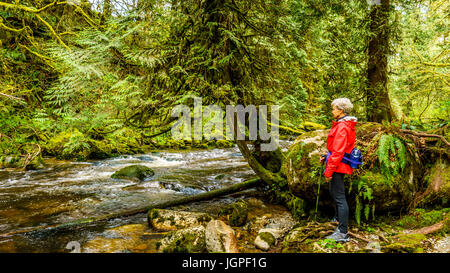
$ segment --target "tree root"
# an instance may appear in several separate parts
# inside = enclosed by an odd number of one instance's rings
[[[427,137],[439,138],[448,146],[450,146],[450,144],[443,136],[439,135],[423,133],[424,132],[418,132],[410,130],[405,129],[401,129],[400,131],[406,134],[411,134],[418,137]]]
[[[444,226],[445,225],[444,221],[446,220],[442,221],[433,225],[429,226],[419,229],[413,231],[412,233],[419,234],[423,234],[425,235],[437,232],[441,230]]]

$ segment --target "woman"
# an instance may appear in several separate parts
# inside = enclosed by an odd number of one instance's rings
[[[348,98],[339,98],[334,100],[331,104],[333,108],[332,113],[335,120],[329,133],[327,139],[327,148],[329,152],[326,161],[326,166],[324,174],[326,181],[330,183],[329,188],[331,196],[335,204],[335,217],[338,222],[338,226],[335,232],[326,238],[332,239],[338,242],[345,242],[350,241],[347,232],[348,224],[349,210],[345,195],[344,174],[352,174],[353,170],[350,165],[346,164],[341,161],[345,153],[350,153],[354,147],[355,143],[355,126],[358,118],[348,115],[354,107]]]

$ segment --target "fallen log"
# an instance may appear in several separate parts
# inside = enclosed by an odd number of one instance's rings
[[[235,184],[231,186],[195,195],[162,202],[142,207],[124,211],[95,217],[86,218],[71,222],[53,225],[35,227],[23,230],[0,234],[0,237],[9,237],[15,235],[41,231],[46,230],[58,230],[77,227],[89,224],[107,221],[113,219],[131,216],[142,213],[145,213],[150,210],[156,208],[161,209],[194,202],[202,201],[242,191],[260,185],[262,181],[258,178],[254,178],[240,183]]]

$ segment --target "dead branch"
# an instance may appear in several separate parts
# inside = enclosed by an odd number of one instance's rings
[[[368,243],[372,241],[370,240],[369,240],[355,233],[348,231],[348,235],[349,235],[363,241]]]
[[[5,94],[0,92],[0,95],[3,96],[4,96],[11,99],[20,101],[24,102],[26,101],[22,98],[16,97],[11,95]]]

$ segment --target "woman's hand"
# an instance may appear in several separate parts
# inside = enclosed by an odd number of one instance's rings
[[[326,182],[330,182],[332,180],[332,176],[328,177],[325,177]]]
[[[326,156],[320,156],[320,164],[322,165],[325,161],[326,160]]]

